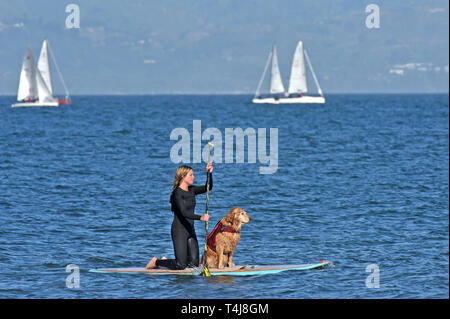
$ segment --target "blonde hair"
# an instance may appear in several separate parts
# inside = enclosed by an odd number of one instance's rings
[[[173,185],[172,190],[172,192],[179,186],[183,178],[192,170],[194,170],[189,166],[185,165],[181,165],[183,166],[178,167],[175,173]]]

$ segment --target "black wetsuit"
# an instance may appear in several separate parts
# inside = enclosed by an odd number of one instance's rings
[[[200,220],[201,216],[194,213],[196,202],[195,196],[206,192],[207,187],[207,183],[203,186],[196,186],[192,185],[188,187],[188,192],[178,187],[173,191],[170,198],[171,209],[174,214],[174,219],[172,223],[171,232],[174,247],[175,259],[157,260],[156,266],[161,266],[173,269],[183,269],[187,267],[197,267],[199,264],[199,252],[198,243],[195,231],[194,220]],[[209,190],[212,190],[212,174],[208,172],[209,176]]]

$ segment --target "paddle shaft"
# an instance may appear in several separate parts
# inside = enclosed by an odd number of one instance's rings
[[[211,173],[207,171],[207,179],[206,198],[206,215],[210,214],[209,213],[208,207],[209,203],[209,197],[210,179],[210,175]],[[205,224],[205,237],[206,239],[208,228],[208,221],[206,221]],[[209,145],[209,158],[208,163],[211,162],[211,145]],[[205,252],[207,248],[206,242],[205,240]]]
[[[203,264],[203,268],[202,275],[205,276],[211,276],[207,265],[207,246],[208,226],[208,221],[206,221],[205,224],[205,247],[203,255],[204,260]],[[210,175],[211,173],[207,171],[207,175],[206,196],[206,215],[210,214],[209,213],[208,207],[209,203],[209,197],[210,179]],[[212,143],[208,143],[209,147],[209,158],[208,163],[211,162],[211,150],[213,145]]]

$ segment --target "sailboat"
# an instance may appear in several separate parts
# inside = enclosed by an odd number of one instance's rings
[[[69,93],[49,46],[48,40],[46,38],[43,43],[39,58],[36,65],[34,61],[31,48],[28,48],[22,64],[17,99],[18,103],[12,104],[12,107],[33,107],[58,106],[61,104],[70,104]],[[61,100],[53,96],[53,90],[48,53],[50,52],[62,83],[66,94],[65,98]]]
[[[299,41],[295,51],[292,64],[288,90],[286,91],[282,82],[278,62],[277,51],[275,45],[272,46],[272,49],[267,60],[266,65],[259,83],[254,97],[252,101],[254,103],[281,104],[314,103],[325,103],[325,98],[319,84],[308,55],[306,51],[303,47],[303,42]],[[318,92],[320,96],[308,96],[303,94],[308,92],[305,58],[313,76]],[[261,97],[261,87],[270,64],[271,64],[269,97]],[[273,96],[275,94],[284,94],[281,97]]]

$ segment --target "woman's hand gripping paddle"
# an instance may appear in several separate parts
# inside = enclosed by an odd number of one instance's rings
[[[207,246],[208,226],[208,221],[206,221],[205,224],[205,248],[202,259],[202,276],[211,276],[208,268],[207,261]],[[209,214],[208,210],[209,196],[210,178],[210,174],[207,170],[207,179],[206,200],[206,212],[207,216]],[[211,161],[211,153],[213,146],[214,148],[214,143],[208,142],[209,148],[209,159],[208,163],[212,162]]]

